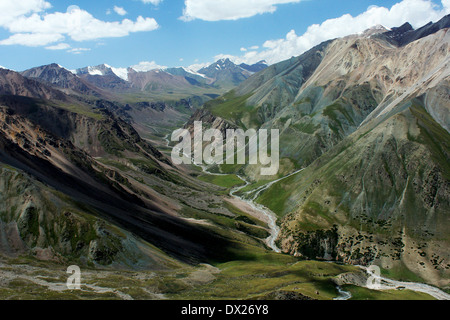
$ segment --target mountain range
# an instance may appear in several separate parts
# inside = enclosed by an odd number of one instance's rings
[[[157,69],[146,71],[137,71],[131,67],[127,68],[115,68],[105,64],[93,67],[87,67],[78,69],[73,73],[101,87],[108,87],[107,83],[111,82],[110,88],[117,89],[114,83],[122,83],[125,89],[127,86],[123,84],[128,82],[130,87],[136,87],[140,90],[145,90],[154,80],[150,80],[142,82],[148,75],[151,79],[153,74],[158,74],[175,82],[183,79],[189,84],[195,86],[211,86],[228,90],[232,88],[249,77],[254,73],[264,69],[268,66],[264,60],[253,65],[242,64],[236,65],[228,59],[221,59],[209,66],[196,71],[183,67]],[[138,75],[139,80],[136,80],[136,75]],[[179,85],[179,81],[175,86]],[[162,81],[167,83],[167,80]]]
[[[41,290],[43,280],[58,274],[52,281],[60,283],[60,266],[76,264],[102,277],[85,284],[92,287],[115,286],[110,293],[133,298],[298,299],[332,299],[342,292],[341,286],[364,297],[386,297],[364,285],[368,275],[353,265],[379,265],[385,277],[431,284],[447,291],[450,285],[449,225],[450,196],[450,15],[441,20],[414,30],[409,23],[389,30],[380,25],[358,34],[324,42],[297,57],[269,66],[263,61],[253,65],[239,64],[225,58],[197,71],[181,67],[144,71],[103,65],[70,71],[55,63],[19,72],[0,68],[0,297],[12,295],[10,287],[20,280],[20,294],[27,295],[34,291],[44,295],[51,289]],[[280,172],[271,178],[260,176],[259,165],[175,166],[170,159],[170,134],[181,127],[191,128],[196,119],[222,131],[229,129],[280,129]],[[274,253],[267,240],[275,228],[263,213],[270,211],[277,217],[276,245],[283,253]],[[392,290],[390,296],[424,298],[415,293]],[[20,272],[30,275],[20,279]]]

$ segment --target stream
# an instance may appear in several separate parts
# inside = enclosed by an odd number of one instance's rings
[[[425,284],[420,283],[406,282],[398,281],[386,278],[382,276],[371,273],[367,267],[363,266],[357,266],[365,271],[374,280],[373,283],[367,285],[367,288],[377,290],[409,290],[417,292],[425,293],[433,297],[438,300],[450,300],[450,295],[443,291],[435,287]]]
[[[295,175],[304,170],[305,169],[301,169],[286,176],[268,183],[255,189],[245,193],[245,194],[249,195],[253,193],[255,194],[249,199],[236,195],[240,191],[249,185],[251,183],[242,176],[237,175],[245,184],[245,185],[234,188],[230,191],[230,196],[235,198],[250,205],[253,209],[258,211],[262,213],[266,217],[270,231],[270,236],[266,240],[267,245],[275,252],[280,253],[281,251],[277,246],[275,242],[279,235],[280,229],[276,223],[277,217],[275,213],[268,208],[256,202],[256,200],[262,192],[266,190],[276,183],[283,180]]]

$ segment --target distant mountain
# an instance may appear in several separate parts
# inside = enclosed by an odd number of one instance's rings
[[[256,64],[250,65],[243,63],[239,65],[241,68],[251,72],[256,73],[261,71],[267,68],[268,66],[267,62],[264,60],[257,62]]]
[[[230,89],[238,85],[250,77],[254,73],[258,70],[258,71],[263,70],[266,65],[262,62],[252,66],[245,65],[241,66],[234,64],[230,59],[226,58],[227,59],[221,59],[207,67],[200,69],[197,73],[203,74],[209,78],[213,79],[212,85],[223,87]]]
[[[88,95],[103,97],[107,96],[107,93],[83,79],[57,64],[52,64],[33,68],[19,73],[25,77],[38,80],[42,82],[64,90],[63,91],[69,94]]]
[[[164,70],[152,70],[145,72],[138,72],[131,70],[128,75],[129,81],[135,89],[136,88],[142,91],[149,91],[172,92],[182,90],[186,90],[195,85],[188,81],[184,76],[180,75],[174,75]]]
[[[189,91],[189,86],[195,94],[202,93],[197,89],[202,88],[206,89],[205,94],[213,95],[217,94],[219,89],[223,93],[231,89],[247,79],[252,75],[268,67],[266,61],[261,61],[253,65],[242,64],[236,65],[228,59],[221,59],[207,67],[198,71],[194,71],[184,67],[165,68],[146,71],[137,71],[132,68],[115,68],[105,64],[81,68],[76,70],[74,73],[84,80],[98,87],[112,91],[126,92],[133,91],[146,91],[151,92],[153,88],[160,93],[166,90],[166,93],[183,91],[185,93]],[[209,92],[214,89],[216,92]]]
[[[86,67],[78,69],[75,72],[78,76],[92,84],[98,87],[109,90],[119,91],[126,91],[131,89],[131,84],[127,80],[129,79],[124,74],[124,70],[122,69],[117,69],[105,64],[92,67]],[[121,72],[117,71],[121,70]]]
[[[95,76],[95,75],[102,76],[116,76],[126,81],[128,80],[127,73],[128,75],[128,69],[124,68],[115,68],[110,66],[106,64],[102,64],[97,66],[92,67],[92,66],[81,68],[76,70],[76,74],[80,75],[84,75],[87,74]]]
[[[167,68],[162,71],[164,71],[168,73],[176,76],[180,76],[184,77],[187,81],[194,85],[208,85],[212,83],[213,81],[214,80],[209,78],[205,75],[194,71],[184,67],[178,67],[176,68]]]

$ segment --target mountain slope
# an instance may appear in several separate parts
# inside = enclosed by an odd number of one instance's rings
[[[396,47],[377,35],[384,33],[383,29],[375,28],[365,33],[323,43],[300,56],[272,66],[248,79],[231,92],[224,96],[206,104],[204,110],[236,126],[247,128],[278,128],[281,132],[281,152],[283,158],[296,167],[306,166],[370,119],[389,104],[397,105],[403,99],[412,98],[436,86],[448,70],[445,62],[447,35],[445,29],[414,42],[415,46]],[[439,123],[446,122],[438,119]]]
[[[408,26],[395,29],[398,39],[410,39],[396,43],[385,38],[393,32],[377,27],[363,33],[327,42],[300,56],[272,66],[248,79],[230,93],[206,104],[204,110],[194,116],[231,127],[280,129],[281,163],[280,175],[292,172],[293,168],[306,168],[302,172],[274,184],[260,195],[258,201],[279,215],[281,232],[278,242],[284,252],[312,259],[338,259],[346,262],[369,265],[375,263],[383,267],[385,271],[398,278],[419,279],[441,286],[449,285],[450,265],[448,230],[450,161],[448,128],[450,109],[449,85],[450,73],[450,31],[446,26],[446,17],[441,21],[412,32]],[[258,176],[259,169],[251,166],[220,166],[223,171],[237,171],[255,180],[268,178]]]
[[[339,142],[295,179],[273,187],[260,200],[281,214],[288,213],[283,220],[280,241],[286,251],[311,257],[335,257],[347,262],[362,264],[378,263],[384,268],[398,273],[411,272],[436,285],[447,285],[449,277],[448,231],[450,153],[450,135],[442,126],[447,123],[450,105],[448,95],[450,74],[449,47],[449,29],[444,29],[434,34],[411,43],[401,49],[392,49],[392,53],[385,52],[371,63],[358,68],[354,74],[359,83],[375,83],[379,89],[377,102],[363,121],[351,131],[343,135],[343,142]],[[326,68],[319,68],[309,82],[316,84],[328,84],[342,69],[329,67],[343,58],[338,54]],[[333,124],[342,128],[355,117],[339,104],[325,114]],[[269,200],[284,189],[284,204],[277,207]],[[326,236],[323,230],[333,230],[333,224],[338,226],[334,236]],[[352,73],[345,72],[345,86],[351,84]]]
[[[5,95],[15,95],[27,97],[32,97],[50,100],[67,101],[69,100],[67,96],[59,90],[46,86],[42,85],[38,82],[32,79],[28,79],[24,77],[18,73],[10,70],[4,69],[0,69],[0,94]]]
[[[257,62],[256,64],[250,65],[243,63],[239,65],[242,68],[248,71],[255,73],[259,72],[267,68],[268,66],[267,62],[264,60]]]
[[[124,264],[129,267],[138,267],[153,262],[156,256],[155,247],[164,252],[163,259],[168,261],[175,257],[178,261],[193,263],[224,260],[233,255],[229,250],[240,246],[241,242],[263,247],[262,241],[254,235],[265,234],[264,229],[247,225],[247,234],[234,229],[235,223],[244,226],[245,222],[234,222],[239,215],[230,211],[224,206],[222,197],[205,192],[212,187],[194,181],[192,177],[174,168],[166,157],[138,135],[134,128],[105,109],[96,110],[97,116],[70,111],[60,106],[56,100],[50,102],[41,98],[47,91],[52,92],[46,85],[23,77],[18,74],[9,74],[8,79],[21,79],[13,82],[22,89],[15,93],[22,93],[34,98],[12,95],[9,86],[5,91],[9,95],[1,96],[0,121],[0,151],[2,198],[9,205],[0,211],[0,247],[9,252],[32,253],[39,258],[61,261],[67,259],[80,264],[91,263],[103,265]],[[199,215],[210,218],[209,224],[191,217]],[[13,189],[22,182],[32,187]],[[74,229],[67,230],[67,224],[73,219]]]

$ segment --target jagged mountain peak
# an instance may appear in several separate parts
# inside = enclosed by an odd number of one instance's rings
[[[67,69],[60,65],[56,63],[51,63],[51,64],[39,66],[40,67],[35,67],[21,72],[22,74],[26,73],[37,72],[41,72],[53,70],[53,72],[62,74],[71,73],[69,74],[73,75],[73,73]]]
[[[383,38],[389,42],[395,45],[400,46],[405,46],[412,42],[420,39],[435,33],[443,29],[450,28],[450,15],[445,15],[442,19],[435,23],[431,22],[418,29],[414,29],[410,23],[406,22],[402,26],[394,28],[384,33],[377,35],[379,37]]]
[[[222,58],[217,61],[209,66],[199,70],[198,73],[203,74],[207,77],[214,80],[213,84],[228,88],[230,89],[238,85],[255,73],[267,68],[267,64],[261,62],[253,65],[242,64],[238,65],[233,62],[228,58]]]
[[[410,23],[408,22],[404,23],[402,26],[395,28],[393,28],[393,29],[403,33],[409,31],[414,30],[414,29]]]
[[[109,96],[103,91],[86,81],[80,76],[56,63],[42,66],[23,71],[19,74],[27,78],[37,80],[46,84],[48,84],[63,90],[66,94],[86,95],[90,95],[98,97],[105,97]]]
[[[221,69],[234,68],[238,66],[234,63],[228,58],[223,58],[221,59],[220,59],[211,65],[210,67],[213,67],[217,69]]]
[[[61,87],[67,88],[68,81],[73,81],[74,78],[77,78],[77,76],[67,69],[56,63],[52,63],[50,64],[41,66],[29,69],[22,72],[20,74],[28,78],[32,78],[47,82]]]

